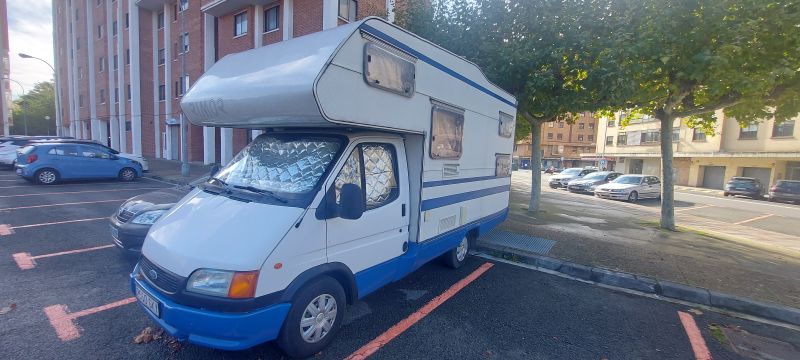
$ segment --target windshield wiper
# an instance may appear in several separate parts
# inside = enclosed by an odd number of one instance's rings
[[[244,190],[263,195],[265,195],[269,196],[278,201],[282,203],[287,203],[287,200],[274,194],[274,192],[267,190],[262,189],[251,186],[233,185],[232,187],[237,189],[241,189]]]

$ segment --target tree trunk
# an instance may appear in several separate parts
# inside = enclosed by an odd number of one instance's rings
[[[530,212],[536,212],[539,210],[541,198],[541,181],[542,173],[540,169],[542,165],[541,144],[542,122],[536,121],[528,118],[531,128],[532,143],[531,148],[531,170],[532,174],[531,183],[531,192],[528,210]]]
[[[674,175],[673,158],[672,137],[674,117],[671,112],[661,111],[657,115],[661,123],[661,128],[660,133],[661,139],[660,143],[661,151],[662,178],[661,201],[661,215],[660,224],[661,228],[666,230],[675,231],[674,199]]]

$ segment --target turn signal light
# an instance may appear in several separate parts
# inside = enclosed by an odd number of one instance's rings
[[[28,155],[27,161],[29,164],[34,162],[38,160],[38,155],[34,154],[29,154],[31,155]]]
[[[228,298],[234,298],[239,299],[252,298],[254,297],[259,273],[258,271],[252,271],[250,272],[238,272],[234,273],[228,292]]]

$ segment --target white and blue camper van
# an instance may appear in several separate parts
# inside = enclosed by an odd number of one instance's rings
[[[488,81],[476,65],[377,17],[222,58],[198,80],[181,101],[183,112],[194,125],[244,128],[263,131],[222,169],[183,198],[153,225],[143,245],[142,257],[131,276],[131,288],[148,315],[176,338],[213,348],[237,350],[275,339],[289,356],[308,356],[324,348],[335,336],[349,304],[406,275],[437,257],[452,267],[460,267],[475,239],[504,220],[508,210],[516,99]]]

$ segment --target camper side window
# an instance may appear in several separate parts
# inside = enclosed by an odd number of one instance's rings
[[[374,43],[366,43],[364,50],[364,79],[368,85],[395,93],[406,97],[410,97],[414,94],[415,76],[415,64],[410,56],[402,53],[398,50],[391,51],[381,47]]]
[[[360,187],[364,191],[367,210],[374,209],[389,203],[398,197],[399,193],[396,170],[395,158],[395,148],[389,144],[368,143],[357,146],[350,154],[334,182],[336,197],[336,203],[340,205],[340,196],[343,185],[348,184],[354,184]]]
[[[432,112],[432,122],[430,152],[430,157],[434,159],[456,159],[460,158],[462,151],[462,145],[464,118],[464,113],[462,111],[434,104]]]
[[[510,138],[513,134],[515,126],[515,120],[513,116],[501,112],[499,117],[500,121],[499,126],[499,132],[498,130],[499,135],[503,137]]]

